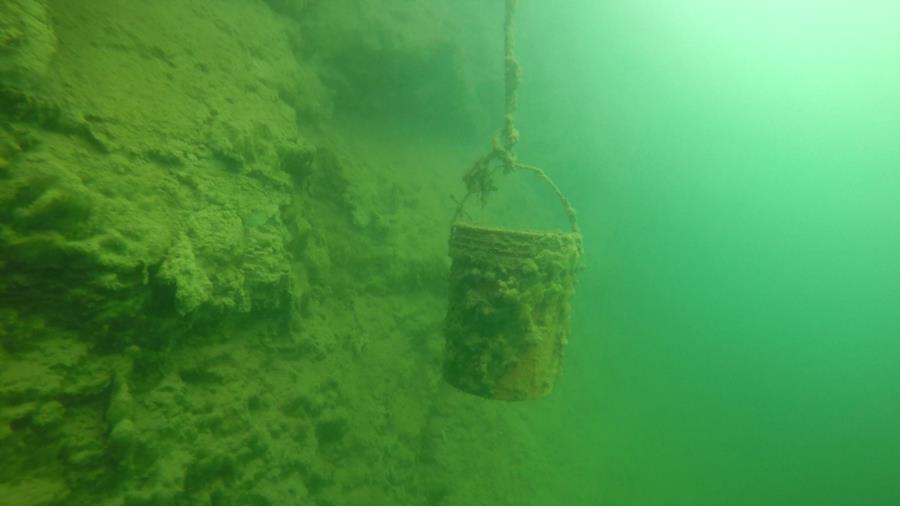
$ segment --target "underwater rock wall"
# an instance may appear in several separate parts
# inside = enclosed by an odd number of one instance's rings
[[[320,79],[333,99],[331,106],[334,113],[362,116],[383,126],[414,125],[417,132],[452,136],[456,141],[485,143],[502,113],[502,35],[499,31],[502,21],[503,3],[488,5],[478,0],[419,2],[408,0],[349,0],[338,2],[310,0],[266,0],[269,5],[296,22],[297,29],[291,36],[293,50],[301,60],[315,65]]]
[[[9,0],[0,5],[0,471],[0,505],[314,504],[319,505],[428,504],[440,505],[527,504],[531,492],[518,474],[528,469],[528,452],[508,425],[509,411],[455,393],[440,381],[441,327],[446,293],[446,230],[452,206],[447,193],[471,156],[437,134],[414,141],[350,127],[352,116],[376,123],[440,122],[448,110],[449,129],[478,124],[478,79],[463,68],[449,36],[476,44],[458,30],[434,31],[454,19],[482,19],[468,2],[469,18],[445,1],[419,8],[416,3],[218,0],[145,2],[41,0]],[[384,98],[399,79],[410,86]],[[371,82],[386,67],[385,82]]]

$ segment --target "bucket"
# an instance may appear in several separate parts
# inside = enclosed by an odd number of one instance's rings
[[[452,262],[449,281],[449,303],[445,323],[446,346],[443,370],[445,380],[460,390],[486,398],[505,400],[524,400],[541,398],[551,392],[560,372],[563,353],[568,338],[571,307],[582,251],[581,236],[576,229],[571,232],[537,232],[497,229],[456,222],[451,228],[449,251]]]

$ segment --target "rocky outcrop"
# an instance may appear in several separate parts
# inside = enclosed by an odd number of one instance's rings
[[[503,447],[502,417],[445,388],[438,374],[447,267],[444,225],[451,215],[447,191],[470,156],[437,137],[410,144],[399,119],[380,130],[357,130],[351,115],[379,122],[402,106],[399,95],[388,108],[375,102],[391,85],[363,89],[377,63],[364,70],[359,60],[396,56],[394,78],[436,65],[444,84],[408,101],[412,114],[438,94],[462,102],[468,86],[451,47],[434,63],[428,57],[439,42],[419,30],[388,46],[325,30],[348,13],[319,2],[130,2],[8,1],[0,5],[0,459],[0,505],[351,504],[468,504],[476,489],[491,497],[487,480],[512,472],[499,464],[517,451],[480,454],[482,448]],[[379,37],[402,33],[396,8],[368,26]],[[433,13],[408,6],[413,17],[434,24]],[[498,505],[509,491],[496,491]]]

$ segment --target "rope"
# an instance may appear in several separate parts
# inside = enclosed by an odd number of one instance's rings
[[[505,70],[505,111],[503,128],[493,136],[491,151],[476,160],[463,177],[467,192],[459,202],[452,221],[456,222],[464,212],[464,208],[470,197],[477,196],[482,206],[486,205],[488,196],[497,189],[493,179],[496,171],[502,167],[504,175],[518,170],[533,173],[553,189],[563,207],[573,232],[578,233],[579,229],[576,219],[576,212],[562,192],[543,170],[538,167],[519,163],[515,153],[515,148],[519,140],[519,133],[515,126],[515,122],[518,102],[518,89],[521,77],[521,68],[515,54],[514,16],[519,0],[506,0],[506,13],[504,26],[505,40],[504,64]]]
[[[519,0],[506,0],[505,35],[505,111],[503,137],[505,150],[511,154],[520,137],[515,125],[515,119],[518,103],[518,88],[521,77],[521,71],[520,66],[515,56],[515,48],[514,15]],[[508,170],[513,168],[508,166]]]

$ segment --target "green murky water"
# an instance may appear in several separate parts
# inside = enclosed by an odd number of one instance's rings
[[[893,506],[900,503],[900,47],[900,3],[874,0],[718,2],[710,0],[604,2],[519,0],[516,29],[523,78],[519,92],[520,160],[544,168],[577,207],[586,249],[563,374],[549,398],[525,402],[490,401],[460,392],[441,379],[448,280],[447,234],[466,168],[488,148],[503,112],[502,1],[278,0],[117,1],[3,0],[0,4],[0,506],[394,506]],[[501,190],[478,220],[522,227],[565,226],[564,215],[548,190],[517,175],[498,180]]]
[[[522,121],[528,156],[553,168],[579,208],[589,254],[574,319],[575,334],[559,405],[565,414],[544,428],[548,442],[560,437],[572,484],[556,483],[567,504],[656,505],[889,505],[900,501],[900,440],[895,436],[900,416],[900,279],[896,265],[900,246],[900,181],[898,33],[892,28],[900,10],[889,2],[760,2],[736,4],[707,1],[580,4],[524,7],[523,61],[530,71]]]

